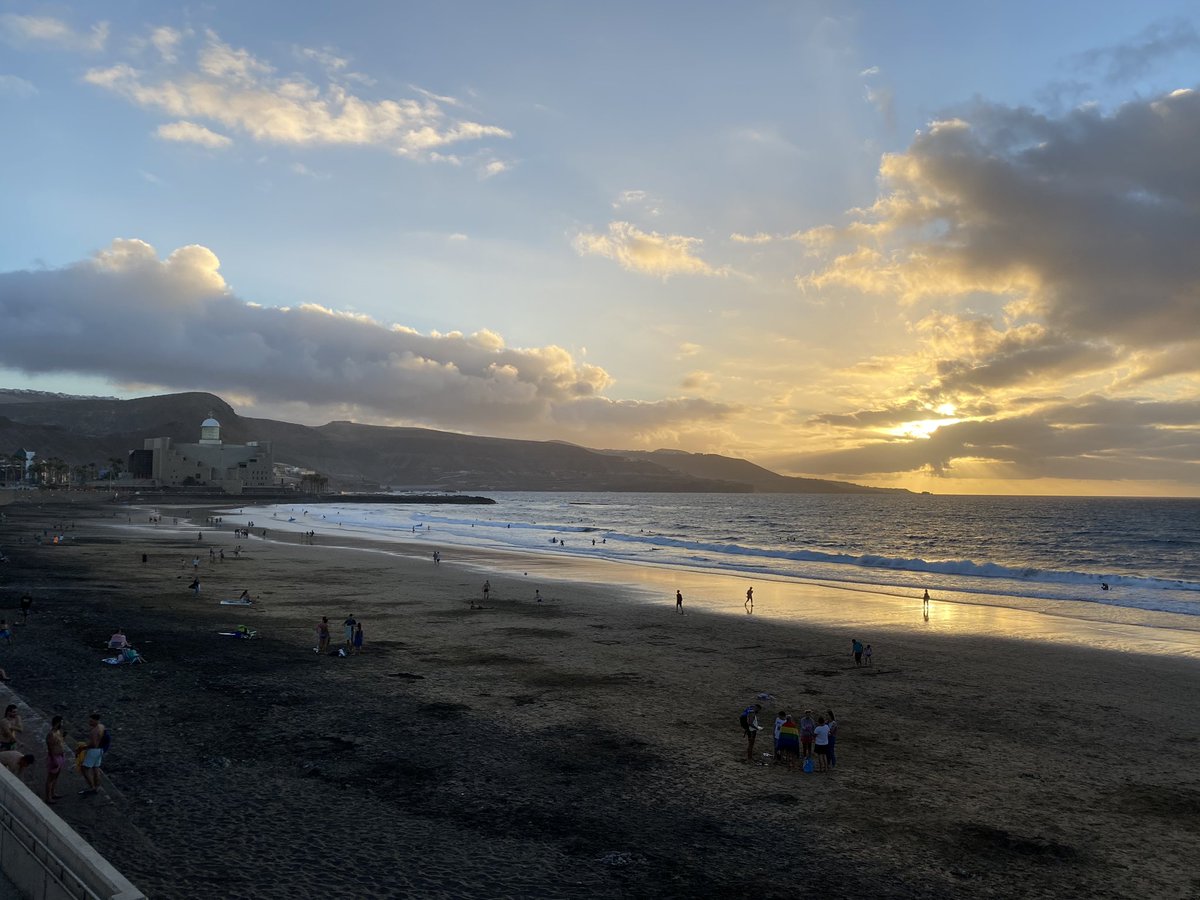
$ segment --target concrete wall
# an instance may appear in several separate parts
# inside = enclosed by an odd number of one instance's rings
[[[0,765],[0,868],[23,895],[31,900],[66,900],[70,898],[104,898],[108,900],[145,900],[145,895],[136,888],[8,770]]]

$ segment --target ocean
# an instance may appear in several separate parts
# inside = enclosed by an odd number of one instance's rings
[[[888,494],[840,495],[557,493],[489,492],[496,505],[281,505],[250,509],[230,519],[296,531],[314,530],[322,537],[337,533],[426,544],[430,552],[463,546],[553,554],[860,586],[903,594],[972,595],[1059,601],[1090,605],[1200,616],[1200,499],[1166,499],[955,496]]]

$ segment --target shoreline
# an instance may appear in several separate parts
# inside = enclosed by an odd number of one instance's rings
[[[952,622],[879,614],[853,635],[842,622],[774,618],[772,588],[755,579],[756,616],[726,614],[729,601],[704,603],[699,580],[678,616],[664,591],[646,595],[564,564],[508,569],[489,551],[435,565],[423,553],[405,556],[253,538],[233,561],[230,529],[121,531],[127,524],[83,511],[62,547],[16,545],[11,538],[59,511],[10,508],[2,544],[13,561],[0,571],[0,605],[12,611],[23,588],[36,596],[31,622],[2,653],[16,692],[35,709],[77,722],[95,707],[115,731],[106,794],[92,807],[72,797],[55,808],[151,897],[201,897],[214,891],[255,900],[320,893],[332,897],[643,897],[791,896],[797,870],[829,897],[939,897],[1188,896],[1200,800],[1200,670],[1191,658],[987,636]],[[827,777],[747,764],[736,713],[760,691],[773,694],[760,719],[769,731],[775,708],[838,711],[840,767]],[[366,649],[359,657],[332,660],[312,653],[313,622],[327,614],[335,628],[350,611],[365,623]],[[118,623],[148,657],[142,667],[101,667],[99,646]],[[188,592],[190,557],[210,545],[227,550],[225,563],[201,563],[202,594]],[[856,670],[848,653],[850,636],[876,641],[875,666]],[[254,608],[231,611],[215,602],[246,587],[260,599]],[[242,622],[259,630],[258,641],[232,641],[215,633]],[[485,576],[494,588],[486,610],[469,610]],[[1131,760],[1146,739],[1154,744],[1153,766]],[[532,602],[535,580],[547,602]]]
[[[937,593],[930,605],[930,620],[923,620],[921,596],[901,593],[888,585],[859,582],[833,582],[798,577],[585,556],[571,552],[449,545],[442,558],[475,566],[482,573],[499,568],[518,578],[518,571],[531,578],[530,595],[538,576],[617,586],[647,603],[668,603],[677,588],[684,588],[689,604],[713,613],[740,616],[745,611],[741,599],[747,586],[756,586],[755,615],[781,622],[797,622],[833,626],[856,622],[860,628],[909,629],[914,620],[931,631],[948,630],[983,635],[999,629],[1015,639],[1075,643],[1123,652],[1180,655],[1200,661],[1200,616],[1079,601],[1040,599],[981,591]],[[314,547],[357,549],[426,562],[437,541],[420,544],[398,535],[364,535],[359,528],[343,532],[331,529],[320,533]],[[269,532],[299,536],[301,523],[271,519]],[[829,599],[841,595],[861,604],[844,606]],[[206,513],[229,514],[231,508],[213,506]]]

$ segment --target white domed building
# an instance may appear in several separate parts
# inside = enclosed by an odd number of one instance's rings
[[[270,442],[249,442],[245,444],[228,444],[222,440],[220,422],[211,413],[200,425],[199,443],[175,443],[167,437],[145,439],[144,450],[152,453],[151,476],[159,487],[206,487],[236,494],[255,489],[269,489],[275,487],[274,468]]]

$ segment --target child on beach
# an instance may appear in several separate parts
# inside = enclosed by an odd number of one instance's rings
[[[360,653],[362,649],[364,641],[364,634],[361,622],[356,622],[355,630],[353,636],[353,648],[352,652],[356,654]]]
[[[872,659],[873,655],[872,646],[868,643],[865,648],[864,653],[865,664],[868,666],[872,666],[873,663]]]

